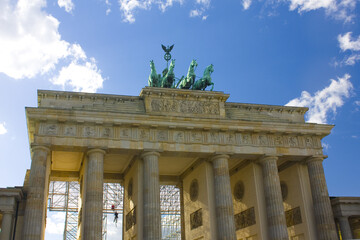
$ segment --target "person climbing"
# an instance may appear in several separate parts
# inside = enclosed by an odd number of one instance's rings
[[[118,219],[118,213],[119,212],[115,211],[114,216],[114,222],[117,223]]]

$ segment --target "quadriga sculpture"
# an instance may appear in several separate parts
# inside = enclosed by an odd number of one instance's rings
[[[152,87],[161,87],[161,75],[156,73],[155,65],[153,60],[151,60],[150,63],[151,72],[149,76],[148,83],[149,86]]]
[[[192,87],[193,90],[205,90],[206,87],[211,85],[213,87],[209,90],[212,91],[214,87],[214,83],[211,80],[211,74],[214,70],[213,68],[213,64],[210,64],[204,71],[204,73],[202,78],[196,81],[195,82]]]
[[[178,87],[178,85],[180,89],[190,89],[191,87],[194,83],[196,75],[195,74],[195,67],[199,66],[198,65],[196,61],[197,60],[192,60],[192,62],[190,64],[186,78],[182,77],[179,81],[176,87]]]
[[[173,59],[170,64],[169,69],[166,69],[162,72],[165,73],[162,79],[162,81],[161,86],[165,88],[170,88],[174,87],[175,76],[174,71],[175,64],[175,60]]]

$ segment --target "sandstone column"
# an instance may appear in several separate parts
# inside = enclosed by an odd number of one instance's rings
[[[27,196],[25,213],[24,214],[23,239],[30,240],[40,240],[44,239],[45,221],[46,213],[46,209],[48,190],[48,184],[50,168],[50,160],[48,156],[50,152],[50,149],[44,146],[32,146],[32,160],[30,172]]]
[[[158,159],[160,155],[158,152],[152,152],[144,152],[141,156],[144,162],[144,169],[143,198],[144,202],[143,217],[144,231],[143,235],[145,240],[157,240],[161,239],[161,224],[160,201],[160,195],[159,174]]]
[[[266,156],[259,160],[262,167],[263,178],[264,186],[264,190],[266,205],[268,227],[269,237],[270,240],[289,240],[287,229],[282,197],[279,175],[278,174],[277,162],[278,158],[275,156]]]
[[[340,216],[342,217],[338,217],[339,225],[340,225],[341,235],[343,240],[352,239],[353,239],[351,228],[349,222],[348,217],[344,216]]]
[[[314,213],[315,216],[318,240],[334,240],[338,239],[335,226],[333,214],[327,188],[324,171],[322,163],[324,157],[316,157],[318,156],[309,158],[306,162],[307,163],[310,182],[313,201]]]
[[[226,240],[236,240],[236,235],[234,219],[234,214],[232,196],[228,164],[229,155],[218,154],[211,158],[212,163],[214,172],[214,183],[215,201],[217,229],[217,239]]]
[[[85,185],[86,192],[84,202],[84,218],[82,219],[84,226],[84,230],[82,239],[87,240],[97,240],[102,239],[102,226],[103,204],[103,163],[104,159],[105,151],[100,149],[92,149],[87,152],[87,159],[86,168],[84,172],[86,175],[86,187]]]
[[[7,211],[3,212],[2,222],[0,236],[0,240],[11,240],[12,230],[13,216],[13,212],[11,211]]]

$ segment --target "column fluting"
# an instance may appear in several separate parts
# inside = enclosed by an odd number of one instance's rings
[[[275,156],[266,156],[259,160],[262,167],[263,178],[265,199],[266,203],[266,213],[268,226],[269,236],[269,240],[289,240],[288,234],[285,216],[282,196],[279,176],[278,173],[277,160],[279,159]]]
[[[102,226],[103,204],[103,166],[105,151],[101,149],[92,149],[87,152],[87,160],[85,172],[86,176],[85,188],[86,192],[84,202],[84,216],[83,220],[84,228],[83,239],[90,240],[98,240],[102,238]]]
[[[213,167],[214,177],[215,206],[216,210],[217,234],[217,239],[222,240],[236,240],[236,235],[234,217],[234,213],[230,180],[228,164],[229,155],[222,155],[217,155],[211,158],[212,163]]]
[[[47,187],[50,168],[50,161],[48,158],[49,152],[50,154],[50,149],[44,146],[33,146],[32,149],[32,158],[26,202],[26,207],[24,215],[23,239],[30,240],[40,240],[44,239],[45,223],[46,212],[47,196],[48,195],[47,191],[48,187]]]
[[[351,228],[350,226],[348,217],[344,216],[342,216],[337,218],[339,222],[341,234],[343,240],[353,239]]]
[[[5,211],[4,213],[3,211],[2,222],[0,236],[0,240],[11,240],[12,231],[13,219],[13,212],[11,211]]]
[[[306,162],[308,169],[309,176],[312,195],[314,212],[316,222],[317,234],[319,240],[334,240],[338,239],[337,236],[335,224],[329,196],[325,178],[324,170],[322,165],[323,157],[310,157]]]
[[[161,239],[161,225],[160,202],[160,196],[159,173],[158,158],[160,157],[160,153],[151,151],[153,152],[144,152],[141,156],[144,162],[144,170],[143,197],[144,201],[143,206],[144,222],[143,220],[144,228],[144,240],[157,240]]]

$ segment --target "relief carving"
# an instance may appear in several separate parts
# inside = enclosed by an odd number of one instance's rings
[[[49,124],[51,125],[46,125],[45,128],[45,134],[50,135],[56,135],[58,130],[58,128],[56,124]]]
[[[283,145],[283,140],[282,136],[275,136],[274,138],[274,142],[275,146],[279,146]]]
[[[143,129],[139,129],[138,132],[138,138],[142,140],[148,140],[149,138],[149,130]]]
[[[195,229],[203,225],[202,222],[202,209],[200,209],[190,214],[190,224],[191,230]]]
[[[131,129],[127,128],[124,128],[120,129],[120,137],[125,138],[130,138],[131,136]]]
[[[107,127],[106,127],[104,129],[103,127],[102,133],[102,137],[103,137],[107,138],[111,136],[111,128]]]
[[[75,136],[76,134],[76,127],[74,126],[65,126],[64,129],[64,135],[67,136]]]
[[[293,226],[299,224],[303,223],[302,222],[301,212],[300,207],[296,207],[296,208],[291,209],[287,211],[285,211],[285,214],[287,227]]]
[[[251,135],[249,134],[243,134],[242,137],[242,142],[241,140],[242,144],[251,144]]]
[[[173,135],[174,137],[174,141],[177,142],[184,142],[184,132],[179,131],[175,131]]]
[[[211,132],[210,134],[209,132],[209,136],[208,140],[209,139],[208,141],[211,143],[215,143],[215,144],[219,143],[219,134],[215,132]]]
[[[236,230],[239,230],[256,224],[255,213],[254,207],[253,207],[239,213],[234,216],[235,220],[235,226]]]
[[[135,226],[136,222],[136,205],[126,216],[126,231],[127,231],[133,226]]]
[[[191,132],[190,135],[190,141],[192,142],[201,143],[203,141],[202,137],[202,133],[200,132]]]
[[[158,141],[167,141],[168,139],[168,131],[164,130],[158,130],[156,136]]]
[[[289,145],[292,147],[297,147],[298,145],[298,141],[296,137],[292,136],[288,138]]]
[[[306,147],[310,147],[309,148],[313,147],[313,141],[311,137],[306,137],[305,139],[305,143]]]
[[[231,133],[227,134],[225,134],[225,143],[228,144],[235,144],[235,134]]]
[[[259,135],[259,141],[260,145],[264,145],[262,146],[267,145],[268,145],[268,143],[267,136],[265,135]]]
[[[196,114],[220,115],[219,105],[218,103],[201,101],[180,100],[164,99],[152,99],[151,103],[150,103],[152,111],[157,112],[172,112],[177,113]]]
[[[92,127],[88,126],[83,128],[83,133],[84,137],[94,137],[96,133],[95,127]]]

